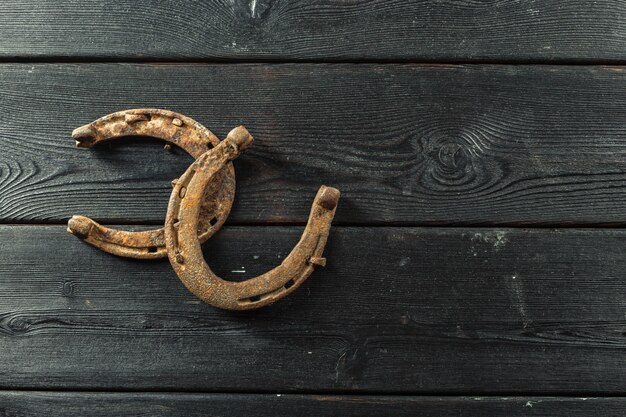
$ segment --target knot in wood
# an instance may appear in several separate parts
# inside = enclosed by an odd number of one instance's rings
[[[485,155],[487,141],[480,131],[461,131],[441,128],[437,129],[425,130],[415,141],[415,148],[419,164],[418,180],[420,187],[439,193],[471,193],[480,188],[488,187],[495,181],[501,180],[502,170],[498,163]]]
[[[467,165],[468,157],[464,148],[460,144],[453,142],[447,142],[442,144],[438,152],[438,161],[443,170],[454,171],[462,170]]]

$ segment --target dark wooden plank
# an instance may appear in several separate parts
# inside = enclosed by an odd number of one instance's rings
[[[495,0],[489,1],[357,0],[347,1],[325,0],[212,0],[193,2],[146,0],[139,4],[131,0],[64,0],[5,0],[0,3],[0,57],[7,59],[21,58],[174,59],[407,60],[449,61],[453,60],[528,61],[586,60],[623,61],[626,44],[626,4],[613,0],[599,0],[592,2],[581,0],[523,1]]]
[[[0,351],[0,387],[12,389],[28,388],[299,392],[329,391],[391,393],[563,393],[583,395],[623,393],[626,387],[626,279],[626,230],[580,230],[448,228],[334,228],[327,249],[328,267],[315,273],[296,293],[272,306],[255,312],[223,312],[203,304],[184,289],[167,262],[144,262],[121,259],[100,252],[67,235],[62,226],[0,226]],[[217,272],[232,280],[260,274],[279,262],[298,239],[301,227],[225,227],[206,247],[206,257]]]
[[[581,67],[366,65],[191,65],[77,64],[55,65],[0,64],[0,88],[2,119],[0,123],[0,222],[62,222],[74,214],[84,214],[109,223],[162,223],[172,180],[183,172],[191,158],[162,151],[161,144],[125,142],[94,150],[76,149],[69,134],[73,128],[117,109],[151,106],[173,109],[195,118],[223,136],[236,124],[245,123],[256,137],[256,144],[236,162],[238,181],[237,203],[228,221],[237,223],[304,222],[317,187],[324,182],[344,191],[336,221],[345,224],[417,225],[624,224],[626,216],[626,72],[621,68]]]
[[[301,395],[205,394],[156,393],[116,393],[0,391],[0,416],[43,417],[62,415],[66,417],[101,416],[171,416],[189,417],[198,416],[226,416],[233,417],[244,416],[273,417],[288,416],[313,417],[332,416],[417,416],[431,417],[452,415],[461,417],[480,416],[501,416],[512,417],[521,416],[584,417],[595,415],[606,417],[622,417],[626,412],[626,402],[624,398],[500,397],[444,397]]]

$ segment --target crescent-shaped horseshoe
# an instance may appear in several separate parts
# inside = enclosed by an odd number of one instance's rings
[[[258,308],[272,303],[284,297],[296,289],[304,282],[317,266],[324,266],[326,262],[323,252],[341,192],[334,188],[322,186],[315,197],[307,225],[299,242],[279,266],[264,274],[241,282],[229,282],[218,277],[205,262],[199,241],[196,234],[200,212],[197,202],[223,165],[237,157],[239,153],[251,145],[253,138],[244,128],[234,128],[220,144],[197,159],[186,171],[175,185],[170,198],[165,225],[165,238],[169,260],[178,276],[189,290],[205,302],[219,308],[233,310],[245,310]]]
[[[72,134],[78,147],[88,148],[105,141],[130,136],[144,136],[160,139],[170,144],[180,147],[195,159],[221,142],[213,133],[199,123],[190,118],[175,112],[158,109],[133,109],[110,114],[74,130]],[[163,228],[138,232],[122,231],[105,227],[85,216],[73,216],[68,222],[68,231],[92,245],[106,252],[120,256],[143,259],[153,259],[166,257],[166,248]],[[197,228],[198,239],[203,242],[213,235],[225,222],[233,203],[235,190],[235,175],[232,163],[227,163],[216,175],[216,180],[203,194],[200,209],[201,213]]]

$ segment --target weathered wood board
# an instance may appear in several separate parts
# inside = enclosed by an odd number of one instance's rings
[[[196,2],[145,0],[139,4],[132,0],[64,0],[3,0],[0,4],[0,59],[178,60],[250,60],[385,61],[389,60],[491,62],[623,62],[626,45],[626,6],[622,1],[608,0],[490,1],[460,0],[431,1],[415,0],[289,0],[208,0]]]
[[[304,223],[317,188],[323,183],[339,188],[343,194],[335,223],[363,225],[623,225],[626,221],[626,75],[622,67],[371,65],[316,64],[268,65],[0,64],[0,92],[4,117],[0,126],[0,173],[0,222],[62,223],[73,214],[84,214],[107,223],[163,223],[171,181],[183,172],[192,159],[180,152],[167,153],[159,143],[123,141],[91,150],[75,149],[70,130],[113,111],[137,107],[160,107],[179,111],[200,121],[222,137],[237,124],[247,125],[257,141],[236,163],[238,191],[230,222],[235,224]]]
[[[586,417],[592,415],[600,415],[604,417],[622,417],[626,411],[626,401],[622,398],[488,397],[435,397],[379,396],[301,395],[277,394],[258,395],[250,394],[191,394],[169,393],[112,393],[5,391],[0,393],[0,412],[7,416],[48,417],[53,414],[68,417],[100,416],[108,417],[112,415],[130,417],[150,416],[159,417],[203,417],[208,415],[236,417],[253,415],[261,417],[290,416],[312,417],[341,415],[346,417],[393,416],[405,417],[418,415],[428,417],[456,415],[465,417],[502,416],[545,416]]]
[[[269,308],[251,312],[224,312],[203,304],[183,287],[167,262],[132,261],[105,254],[67,234],[62,226],[0,226],[0,352],[0,385],[10,389],[188,390],[205,391],[403,393],[499,393],[622,394],[626,385],[625,343],[626,279],[626,230],[525,230],[521,229],[338,227],[332,231],[326,253],[330,262],[326,268],[315,272],[299,290]],[[205,246],[206,258],[216,271],[230,279],[254,276],[279,263],[299,237],[302,227],[238,227],[226,227]]]

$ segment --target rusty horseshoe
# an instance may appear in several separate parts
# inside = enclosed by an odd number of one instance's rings
[[[104,141],[130,136],[145,136],[164,140],[168,146],[175,145],[181,148],[194,158],[198,158],[208,150],[220,144],[220,140],[209,130],[194,120],[178,113],[159,109],[133,109],[110,114],[74,130],[72,134],[78,147],[88,148]],[[92,245],[104,251],[120,256],[144,259],[161,258],[167,256],[163,228],[139,232],[121,231],[105,227],[85,216],[73,216],[68,222],[68,231]],[[197,235],[200,242],[204,242],[220,228],[228,216],[234,199],[235,187],[235,173],[231,162],[220,166],[224,168],[215,173],[215,182],[199,198],[200,221],[196,222]]]
[[[199,157],[175,183],[170,199],[165,224],[165,239],[169,260],[178,276],[187,288],[206,303],[222,309],[239,310],[255,309],[272,303],[286,296],[302,284],[313,271],[315,267],[324,266],[326,262],[323,252],[338,202],[340,193],[336,188],[321,186],[314,200],[307,224],[299,242],[279,266],[262,275],[240,282],[232,282],[224,280],[216,275],[205,262],[197,234],[200,215],[199,200],[225,164],[234,159],[244,150],[252,144],[253,138],[245,128],[241,126],[232,130],[221,143]]]

